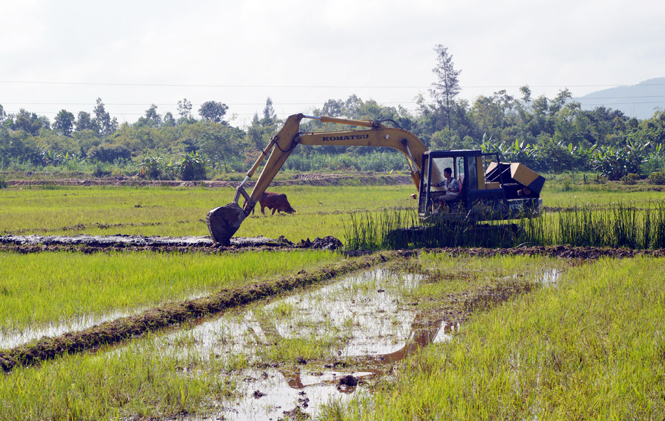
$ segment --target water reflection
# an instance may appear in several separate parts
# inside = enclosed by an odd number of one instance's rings
[[[283,416],[283,411],[297,407],[306,414],[315,415],[319,407],[331,399],[345,400],[348,395],[358,391],[357,385],[389,372],[393,365],[419,349],[433,343],[447,340],[452,326],[444,321],[443,315],[434,315],[429,311],[421,311],[406,300],[408,293],[419,286],[425,276],[414,274],[398,274],[384,270],[373,270],[305,293],[284,298],[235,314],[204,321],[187,333],[179,332],[164,338],[165,343],[177,344],[179,335],[187,335],[189,346],[184,349],[169,348],[173,352],[183,356],[192,353],[230,359],[242,353],[253,366],[261,366],[265,348],[289,340],[334,338],[333,356],[315,361],[298,360],[298,364],[276,364],[260,369],[254,368],[233,373],[240,380],[241,398],[228,403],[229,408],[223,415],[228,419],[276,419]]]

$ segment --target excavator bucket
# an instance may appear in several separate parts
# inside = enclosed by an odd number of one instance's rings
[[[237,231],[244,220],[249,214],[236,203],[232,202],[224,206],[213,209],[207,215],[207,224],[210,234],[215,242],[226,246],[230,246],[230,240]]]

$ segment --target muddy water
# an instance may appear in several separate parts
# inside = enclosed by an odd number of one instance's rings
[[[0,349],[10,349],[30,342],[43,337],[56,337],[66,333],[80,331],[104,322],[114,320],[136,314],[140,314],[144,309],[139,308],[128,312],[114,312],[106,314],[102,316],[90,315],[61,322],[62,323],[51,323],[34,328],[15,329],[11,328],[4,328],[0,329]]]
[[[224,403],[222,415],[227,419],[275,420],[286,417],[285,411],[299,411],[314,417],[322,405],[332,400],[346,400],[375,377],[389,374],[394,364],[418,349],[431,343],[448,340],[452,326],[444,321],[443,315],[421,310],[407,299],[408,292],[419,286],[424,276],[411,274],[397,274],[384,270],[373,270],[301,295],[286,297],[267,304],[202,322],[191,330],[176,332],[159,339],[159,345],[165,352],[185,358],[192,355],[231,361],[243,355],[251,368],[230,370],[238,385],[238,398]],[[287,357],[271,352],[274,344],[299,339],[314,343],[321,342],[327,344],[326,351],[312,358],[290,355],[290,361],[284,362]]]
[[[378,268],[299,295],[290,296],[214,319],[203,320],[190,330],[175,332],[159,339],[159,346],[164,352],[183,357],[197,356],[229,362],[229,368],[222,376],[236,381],[236,397],[222,403],[223,409],[216,416],[231,420],[263,420],[294,419],[308,415],[314,418],[325,404],[336,401],[344,402],[358,393],[368,393],[368,386],[379,377],[391,376],[396,364],[417,350],[430,344],[450,340],[452,331],[461,327],[440,311],[424,310],[409,299],[409,292],[428,280],[424,275],[398,273]],[[288,356],[271,352],[278,343],[299,340],[329,344],[327,350],[310,358],[296,353]],[[546,286],[557,284],[561,271],[544,268],[530,279]],[[232,368],[239,355],[247,362],[239,368]]]

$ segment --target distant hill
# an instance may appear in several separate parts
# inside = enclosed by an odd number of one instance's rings
[[[621,110],[627,117],[635,117],[639,119],[647,119],[652,117],[655,111],[654,108],[659,107],[665,109],[665,78],[654,78],[639,83],[633,86],[622,86],[603,90],[591,93],[582,97],[576,98],[573,100],[580,102],[583,109],[590,110],[600,106]]]

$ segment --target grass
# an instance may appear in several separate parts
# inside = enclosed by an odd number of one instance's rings
[[[537,273],[543,266],[562,267],[569,263],[553,259],[510,257],[487,259],[471,258],[451,259],[445,255],[425,254],[417,262],[394,264],[392,270],[428,273],[433,275],[429,283],[404,289],[404,277],[365,280],[371,287],[364,288],[360,280],[342,287],[332,284],[326,293],[317,294],[318,289],[312,289],[308,299],[295,295],[269,304],[257,303],[246,310],[264,318],[261,324],[293,326],[290,334],[283,338],[268,336],[265,343],[239,336],[243,351],[234,351],[235,338],[224,329],[216,330],[194,323],[185,325],[181,331],[153,334],[128,342],[125,346],[101,349],[96,352],[64,356],[31,368],[18,367],[0,379],[0,420],[27,419],[70,420],[148,418],[161,418],[214,413],[231,402],[239,387],[230,372],[256,365],[277,365],[278,369],[292,370],[300,357],[308,360],[307,370],[315,370],[316,358],[339,358],[336,351],[342,347],[353,329],[362,333],[363,326],[354,315],[352,323],[338,314],[330,314],[322,320],[307,317],[298,305],[301,301],[312,311],[318,310],[321,302],[361,300],[368,291],[380,288],[407,294],[403,304],[409,307],[413,300],[425,301],[429,298],[423,289],[439,284],[440,293],[435,297],[441,304],[452,300],[450,295],[497,282],[508,275]],[[240,314],[232,316],[227,325],[255,326],[254,322]],[[202,328],[213,342],[206,347],[205,338],[190,329]],[[231,351],[223,356],[225,347],[230,347]],[[433,306],[426,311],[437,312]],[[465,277],[456,277],[461,271]],[[350,307],[350,314],[357,310]]]
[[[107,235],[119,233],[137,235],[182,236],[199,236],[208,235],[205,219],[207,212],[216,207],[229,203],[234,197],[233,189],[105,187],[58,187],[23,189],[12,188],[0,190],[0,233],[51,235],[73,235],[80,234]],[[414,187],[406,186],[316,187],[312,186],[288,186],[268,189],[287,194],[290,202],[298,212],[290,215],[281,214],[262,216],[258,204],[254,214],[247,218],[236,235],[246,237],[261,235],[272,238],[283,235],[293,241],[330,235],[341,238],[347,213],[360,210],[379,211],[389,208],[415,206],[415,201],[409,197]]]
[[[164,355],[158,352],[146,352],[145,345],[130,344],[127,348],[115,353],[101,353],[97,356],[85,355],[68,356],[45,364],[37,369],[17,369],[0,381],[0,420],[36,419],[51,420],[66,420],[127,419],[125,414],[131,414],[140,420],[149,417],[165,418],[169,416],[184,415],[203,408],[211,408],[212,403],[232,395],[235,384],[218,375],[223,366],[208,360],[204,366],[199,361],[185,357]]]
[[[12,187],[0,190],[0,234],[74,235],[81,234],[107,235],[119,233],[135,235],[182,236],[208,236],[205,218],[208,211],[231,201],[234,195],[233,189],[180,188],[106,187],[76,187],[46,186],[41,188]],[[417,203],[408,196],[416,191],[411,184],[394,186],[296,186],[270,187],[270,191],[286,193],[297,213],[289,215],[262,216],[258,207],[253,215],[246,219],[236,235],[246,237],[261,235],[272,238],[282,235],[294,242],[307,238],[323,237],[327,235],[343,238],[350,214],[356,212],[369,212],[376,215],[391,209],[415,209]],[[545,206],[556,208],[586,207],[608,209],[620,202],[636,208],[665,200],[665,192],[610,190],[603,185],[575,185],[572,191],[562,191],[557,184],[547,184],[542,194]]]
[[[389,249],[459,247],[500,247],[568,245],[573,246],[642,249],[660,249],[665,247],[665,202],[648,202],[639,207],[622,203],[611,204],[606,208],[584,206],[561,212],[545,213],[539,217],[507,221],[483,221],[476,223],[463,220],[439,220],[433,223],[421,223],[414,211],[386,211],[382,214],[370,213],[351,215],[345,234],[346,247],[350,249]]]
[[[662,419],[665,415],[665,367],[663,360],[665,353],[665,293],[662,288],[662,272],[665,268],[665,260],[650,258],[637,258],[629,260],[604,260],[569,270],[558,285],[540,290],[485,313],[476,314],[451,342],[430,347],[404,364],[395,381],[385,381],[372,393],[371,398],[359,399],[341,411],[334,404],[325,419],[401,420],[406,419],[553,419]]]
[[[205,295],[223,288],[236,288],[266,278],[315,267],[332,261],[341,259],[341,255],[320,251],[298,252],[265,252],[213,255],[198,254],[110,253],[87,255],[75,253],[46,253],[22,255],[11,253],[0,254],[0,332],[15,330],[34,329],[47,324],[96,315],[133,310],[169,301],[183,300],[196,295]]]

